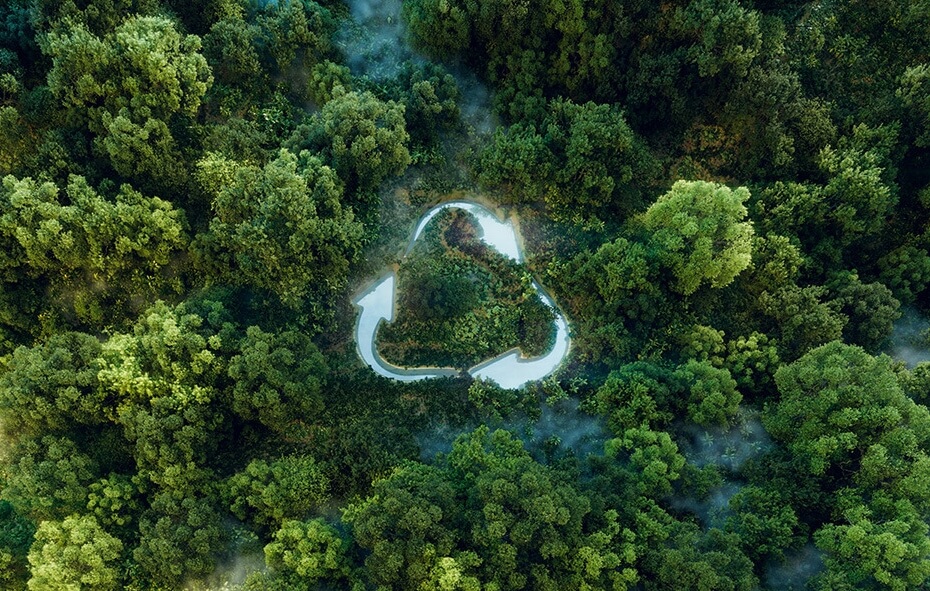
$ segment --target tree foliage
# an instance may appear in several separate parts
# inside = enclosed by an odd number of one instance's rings
[[[636,572],[628,566],[633,560],[630,532],[620,529],[615,512],[605,515],[599,527],[590,516],[590,500],[529,457],[519,442],[503,431],[491,433],[482,427],[469,436],[460,437],[441,466],[407,465],[375,486],[375,495],[347,510],[346,517],[359,544],[373,553],[365,560],[369,574],[378,585],[399,589],[417,589],[444,581],[454,589],[478,589],[482,583],[501,589],[578,587],[592,589],[624,589],[636,581]],[[613,551],[619,541],[622,552]]]
[[[75,122],[87,127],[94,136],[96,148],[107,157],[115,170],[122,176],[131,177],[142,175],[162,178],[179,163],[174,136],[169,127],[174,117],[190,117],[194,115],[213,79],[205,58],[200,54],[201,42],[197,36],[180,34],[172,21],[164,17],[138,16],[126,19],[105,36],[98,36],[79,23],[63,31],[49,33],[46,50],[54,62],[48,78],[49,87]]]
[[[195,245],[203,267],[215,280],[239,283],[244,279],[247,284],[274,292],[288,305],[296,307],[305,297],[319,311],[331,295],[344,286],[350,263],[356,255],[362,234],[362,227],[355,219],[352,209],[342,203],[343,189],[333,170],[308,153],[297,155],[283,149],[277,157],[262,168],[237,163],[218,155],[210,155],[200,163],[202,181],[213,198],[214,215],[208,232],[201,235]]]
[[[36,532],[36,540],[28,557],[33,569],[28,585],[30,591],[48,591],[75,588],[105,591],[119,589],[121,580],[118,563],[124,550],[121,541],[104,531],[92,516],[75,517],[71,516],[59,521],[42,521]]]
[[[717,288],[727,285],[750,264],[753,230],[751,222],[744,221],[747,213],[744,203],[750,196],[745,187],[735,190],[705,182],[693,182],[677,181],[669,192],[658,199],[642,216],[642,224],[653,233],[652,238],[660,251],[663,262],[670,267],[676,280],[673,288],[685,295],[691,295],[704,283]]]
[[[0,583],[3,589],[338,589],[582,590],[925,589],[930,581],[930,378],[927,291],[930,281],[930,14],[929,0],[666,0],[409,0],[354,2],[331,0],[6,0],[0,4]],[[542,283],[569,324],[569,355],[544,381],[513,390],[465,374],[411,382],[383,379],[358,360],[356,289],[390,270],[398,281],[393,321],[378,329],[379,350],[392,364],[468,366],[516,346],[533,358],[551,349],[554,311],[535,295]],[[489,248],[468,216],[444,214],[411,250],[397,250],[423,210],[440,203],[472,199],[496,207],[515,228],[523,255],[519,264]]]

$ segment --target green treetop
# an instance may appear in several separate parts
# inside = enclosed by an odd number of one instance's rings
[[[677,181],[669,192],[659,198],[642,216],[643,225],[653,232],[653,241],[662,252],[661,258],[671,269],[675,278],[674,289],[685,295],[693,294],[704,282],[714,287],[724,287],[750,265],[753,230],[751,222],[745,220],[747,213],[744,203],[749,197],[749,191],[744,188],[732,190],[724,186],[702,181]]]

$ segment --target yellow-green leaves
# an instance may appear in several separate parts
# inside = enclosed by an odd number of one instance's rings
[[[653,232],[653,240],[660,250],[662,260],[671,268],[676,280],[673,288],[685,295],[693,294],[705,282],[716,288],[726,286],[750,264],[753,232],[752,223],[745,220],[747,213],[744,203],[749,197],[749,190],[742,188],[732,190],[724,186],[701,181],[677,181],[669,192],[658,199],[642,216],[643,225]]]
[[[83,589],[95,591],[107,591],[121,588],[120,560],[123,550],[122,542],[104,530],[93,516],[80,516],[74,515],[59,521],[45,521],[40,524],[36,533],[36,540],[29,554],[29,561],[32,566],[32,577],[27,584],[30,591],[55,591],[67,589]]]

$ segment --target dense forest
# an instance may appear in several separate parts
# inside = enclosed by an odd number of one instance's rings
[[[16,591],[91,590],[613,591],[922,590],[930,584],[930,0],[2,0],[0,21],[0,588]],[[570,356],[551,377],[514,390],[462,374],[408,383],[379,377],[358,358],[353,296],[391,266],[399,269],[401,313],[378,333],[385,356],[402,365],[439,363],[461,368],[515,346],[536,356],[552,344],[552,312],[526,289],[532,279],[544,285],[571,324]],[[474,194],[518,221],[527,260],[513,264],[477,240],[474,224],[460,212],[439,216],[407,257],[404,252],[414,223],[431,205]]]

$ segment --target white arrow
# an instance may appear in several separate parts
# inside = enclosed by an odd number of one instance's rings
[[[383,318],[387,323],[393,321],[395,277],[392,273],[382,279],[354,302],[361,308],[356,329],[356,341],[359,353],[363,360],[378,374],[391,379],[407,382],[437,377],[455,375],[455,371],[450,369],[420,370],[407,370],[386,362],[377,351],[375,340],[376,332]]]
[[[423,368],[416,370],[405,369],[386,362],[378,352],[375,342],[376,333],[382,319],[389,323],[393,320],[395,289],[395,278],[392,272],[377,282],[360,296],[355,302],[361,309],[356,329],[356,340],[360,356],[375,372],[384,377],[407,382],[436,377],[455,375],[456,371],[449,368]],[[530,359],[522,357],[518,348],[472,367],[469,372],[473,377],[493,380],[503,388],[518,388],[530,382],[540,380],[551,374],[566,357],[570,346],[570,338],[567,321],[561,311],[535,280],[533,284],[543,302],[554,311],[557,333],[554,348],[544,356]],[[522,254],[513,225],[508,221],[502,222],[488,209],[477,204],[463,201],[445,203],[435,207],[425,214],[417,226],[410,244],[407,249],[408,253],[427,225],[439,212],[451,208],[459,208],[473,214],[477,220],[482,233],[482,239],[490,246],[519,263],[522,259]]]
[[[488,209],[475,203],[456,201],[438,205],[425,214],[419,223],[407,251],[408,253],[422,233],[428,223],[441,211],[452,208],[462,209],[474,215],[482,233],[482,240],[500,253],[518,262],[522,262],[522,254],[516,238],[516,233],[511,222],[507,221],[502,222]]]
[[[538,283],[534,282],[534,286],[543,302],[554,311],[557,330],[555,345],[550,352],[539,358],[526,359],[521,356],[518,350],[512,350],[490,361],[484,362],[470,369],[469,373],[476,378],[481,378],[493,380],[501,387],[511,389],[520,387],[530,382],[541,380],[553,372],[567,355],[570,343],[567,321],[551,299],[542,289]]]

